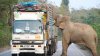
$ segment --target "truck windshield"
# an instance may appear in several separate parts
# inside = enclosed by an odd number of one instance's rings
[[[32,33],[32,34],[41,33],[42,31],[42,26],[41,21],[37,20],[15,20],[13,26],[14,27],[13,32],[18,34],[23,33],[29,34]]]

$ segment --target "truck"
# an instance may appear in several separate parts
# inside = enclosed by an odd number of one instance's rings
[[[12,22],[12,33],[11,48],[11,55],[14,56],[19,56],[20,53],[33,53],[38,54],[43,56],[52,55],[53,55],[54,52],[55,54],[57,47],[57,34],[54,33],[58,33],[54,30],[57,30],[55,26],[54,25],[53,14],[52,16],[53,12],[53,8],[46,4],[47,3],[42,3],[38,0],[34,0],[36,1],[26,1],[28,2],[24,1],[23,2],[16,4],[18,5],[14,5],[14,9],[13,11],[14,17],[13,15],[14,20]]]

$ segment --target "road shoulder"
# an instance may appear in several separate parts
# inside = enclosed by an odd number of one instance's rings
[[[10,49],[10,46],[5,46],[7,47],[0,47],[0,53]]]

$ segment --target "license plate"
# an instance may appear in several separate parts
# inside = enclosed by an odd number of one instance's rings
[[[31,47],[28,45],[24,45],[24,47]]]

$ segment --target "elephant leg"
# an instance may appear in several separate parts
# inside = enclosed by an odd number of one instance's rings
[[[62,52],[61,56],[67,56],[67,52],[69,44],[68,43],[65,39],[62,39]]]
[[[89,44],[91,43],[87,44],[87,46],[90,50],[92,52],[93,56],[97,56],[96,44],[92,42],[93,43]]]

